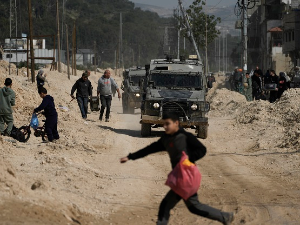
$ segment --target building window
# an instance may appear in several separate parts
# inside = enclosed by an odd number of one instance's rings
[[[12,58],[12,54],[6,54],[6,58]]]
[[[290,43],[291,39],[291,32],[289,32],[288,35],[288,40]]]
[[[292,31],[292,41],[296,40],[294,38],[294,31]]]

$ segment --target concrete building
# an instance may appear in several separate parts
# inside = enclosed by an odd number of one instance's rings
[[[292,68],[296,66],[300,66],[300,6],[300,0],[298,6],[294,3],[294,5],[290,4],[287,4],[285,12],[283,18],[284,31],[283,34],[283,53],[291,57],[290,68]],[[294,7],[297,6],[297,8]]]
[[[94,50],[88,49],[78,49],[76,55],[76,59],[77,65],[87,66],[95,64],[94,63],[94,59],[95,55],[93,51]],[[70,62],[72,58],[73,57],[71,57]],[[96,63],[97,65],[97,62]]]

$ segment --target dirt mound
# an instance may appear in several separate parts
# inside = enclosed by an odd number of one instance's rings
[[[213,116],[219,116],[217,117],[224,116],[231,116],[239,112],[241,107],[248,104],[245,98],[245,96],[240,94],[241,93],[234,92],[224,88],[220,89],[218,89],[213,92],[208,99],[210,101],[211,105],[211,110],[210,115]]]
[[[277,138],[274,137],[274,143],[277,143],[277,147],[289,147],[298,148],[300,145],[300,109],[300,89],[290,89],[283,94],[282,98],[273,104],[266,101],[255,101],[241,107],[240,113],[238,114],[236,119],[239,124],[245,124],[249,126],[256,127],[260,129],[269,129],[272,127],[274,128],[273,133]]]

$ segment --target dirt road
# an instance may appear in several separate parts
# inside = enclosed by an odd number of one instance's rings
[[[87,122],[80,119],[78,108],[75,102],[68,105],[70,112],[60,112],[59,130],[62,139],[56,143],[43,144],[40,139],[33,137],[27,144],[11,143],[6,137],[1,144],[1,158],[3,162],[0,166],[0,224],[111,224],[128,225],[155,224],[158,206],[168,189],[164,184],[171,167],[167,154],[161,153],[136,161],[131,161],[124,165],[119,164],[119,158],[139,149],[158,139],[161,134],[161,130],[154,132],[154,137],[141,139],[138,109],[134,115],[122,115],[121,101],[114,97],[111,121],[107,123],[98,121],[99,113],[90,113]],[[264,134],[262,130],[238,124],[233,116],[217,116],[213,112],[210,116],[209,139],[202,141],[208,148],[208,155],[197,163],[203,175],[202,185],[198,193],[202,202],[227,211],[235,211],[237,215],[234,224],[279,224],[299,224],[300,218],[298,211],[300,202],[299,173],[300,162],[298,149],[265,149],[257,145],[257,140],[262,137],[269,138],[269,133]],[[182,202],[172,212],[170,225],[193,224],[220,224],[190,214]],[[66,80],[63,86],[51,89],[57,99],[63,93],[68,92],[75,78],[71,82]],[[68,104],[68,97],[59,100],[61,104]],[[91,81],[96,81],[100,74],[91,76]],[[50,81],[58,78],[54,73],[53,78],[49,77]],[[37,187],[32,190],[33,184]]]

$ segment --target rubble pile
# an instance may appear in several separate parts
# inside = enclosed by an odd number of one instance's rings
[[[294,147],[300,147],[300,93],[300,89],[290,89],[284,93],[281,99],[272,104],[266,101],[255,101],[241,107],[241,112],[237,115],[236,119],[239,124],[250,124],[260,129],[265,128],[271,127],[275,127],[274,134],[275,136],[279,135],[281,137],[273,141],[279,144],[276,145],[279,147]]]

